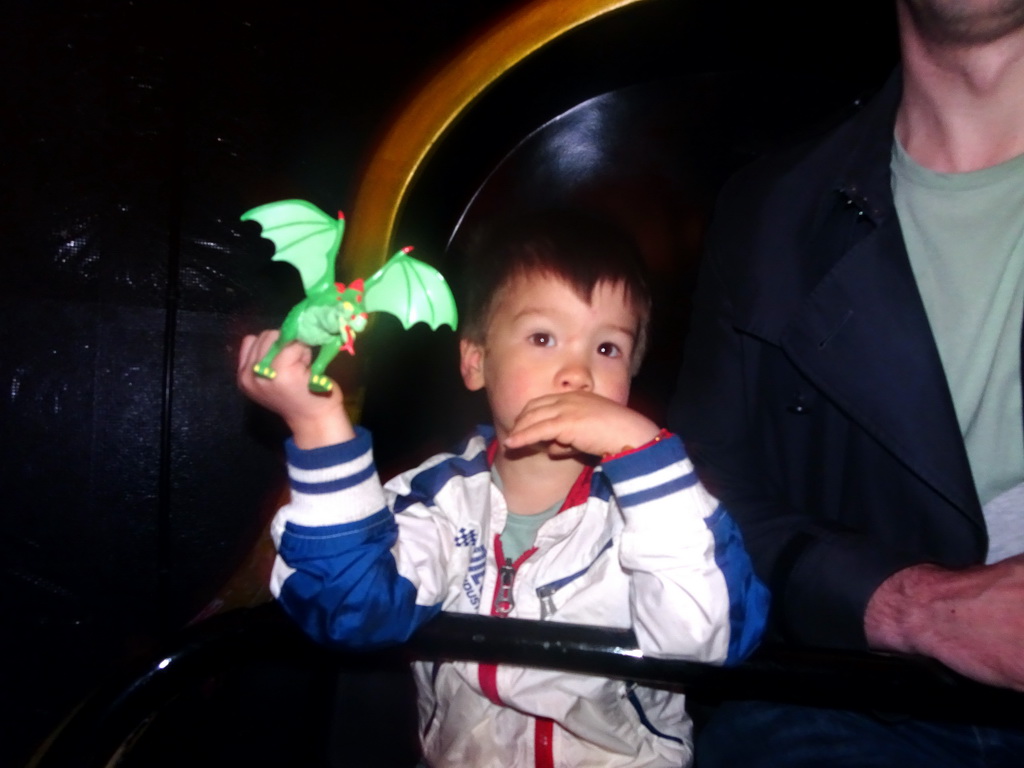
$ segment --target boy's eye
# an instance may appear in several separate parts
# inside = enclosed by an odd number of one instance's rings
[[[529,341],[536,346],[548,347],[553,345],[553,338],[551,334],[544,332],[537,332],[539,333],[534,333],[529,336]]]
[[[598,353],[604,356],[615,358],[622,356],[622,350],[617,344],[610,342],[604,342],[599,345],[598,349]]]

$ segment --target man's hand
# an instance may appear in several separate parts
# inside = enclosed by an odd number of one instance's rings
[[[869,644],[874,648],[921,654],[933,657],[963,675],[987,684],[1024,690],[1024,554],[994,564],[953,571],[930,565],[917,565],[898,572],[882,583],[869,602],[865,616],[865,630]]]
[[[542,396],[530,401],[519,415],[504,443],[509,448],[519,448],[531,445],[548,443],[551,455],[567,454],[577,452],[594,455],[616,454],[626,448],[641,446],[655,438],[660,431],[657,425],[637,412],[602,396],[587,392],[576,391],[567,393]]]
[[[341,389],[336,384],[328,394],[311,393],[308,388],[312,350],[304,344],[292,343],[283,348],[273,363],[277,374],[273,379],[257,377],[252,368],[262,359],[278,336],[277,330],[263,332],[257,336],[246,336],[241,343],[237,373],[238,386],[250,399],[282,417],[291,431],[296,445],[304,450],[343,442],[353,438],[355,434],[344,408]]]

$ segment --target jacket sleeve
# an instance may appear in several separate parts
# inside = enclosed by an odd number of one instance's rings
[[[769,598],[767,590],[755,576],[739,532],[727,513],[700,483],[678,437],[668,434],[652,444],[603,461],[602,469],[609,478],[625,520],[620,549],[620,562],[631,578],[632,625],[643,653],[658,657],[674,657],[714,663],[735,664],[752,652],[761,638],[766,622]]]
[[[271,578],[271,590],[286,611],[314,640],[350,647],[373,647],[403,642],[417,627],[440,611],[444,578],[436,569],[441,568],[442,559],[399,567],[398,524],[388,504],[373,462],[371,437],[357,426],[357,437],[345,443],[303,452],[289,440],[286,446],[292,500],[276,514],[271,530],[278,553]],[[428,521],[403,533],[403,537],[441,537],[437,521]],[[418,542],[429,549],[432,542]]]
[[[869,598],[887,577],[916,560],[866,535],[823,519],[814,509],[797,507],[809,484],[827,482],[823,457],[799,453],[796,445],[779,446],[774,454],[769,447],[784,439],[778,429],[777,402],[768,403],[767,388],[773,386],[768,359],[776,372],[786,365],[782,352],[755,336],[739,331],[735,308],[713,246],[720,242],[713,233],[697,284],[679,384],[669,411],[669,426],[681,434],[702,480],[739,523],[757,573],[772,591],[772,629],[788,639],[804,645],[866,648],[862,619]],[[800,462],[801,467],[784,466],[782,462]],[[730,244],[731,251],[742,250],[742,244]]]

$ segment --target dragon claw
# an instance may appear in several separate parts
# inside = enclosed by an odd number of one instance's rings
[[[258,376],[272,380],[277,377],[277,372],[270,365],[255,364],[252,371]]]
[[[313,374],[309,380],[309,389],[314,392],[326,393],[331,391],[333,386],[332,381],[326,376],[318,374]]]

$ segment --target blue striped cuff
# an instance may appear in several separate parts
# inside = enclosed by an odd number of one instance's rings
[[[298,448],[291,437],[286,440],[285,445],[286,457],[289,465],[302,470],[310,470],[321,469],[354,460],[366,452],[372,449],[372,438],[369,432],[360,426],[355,426],[356,437],[351,440],[345,442],[313,449],[305,450]]]

